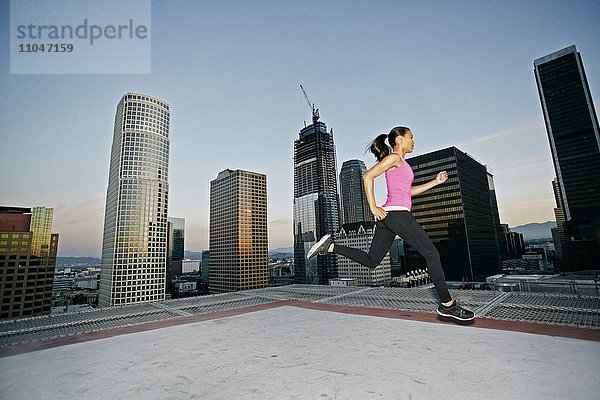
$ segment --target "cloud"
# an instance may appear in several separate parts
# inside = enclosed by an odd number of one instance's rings
[[[291,223],[292,225],[291,219],[275,219],[277,220],[272,220],[268,222],[268,225],[271,226],[275,227],[277,226],[282,227],[280,226],[290,227],[290,231],[291,229]]]
[[[508,202],[502,205],[501,209],[502,211],[513,210],[519,210],[540,208],[553,210],[555,206],[555,200],[551,198],[538,198],[525,201],[521,200],[520,201]]]
[[[291,219],[276,219],[274,220],[268,221],[268,240],[270,249],[285,247],[289,247],[293,245],[292,223]],[[185,246],[186,250],[197,251],[201,249],[208,249],[209,229],[195,226],[188,228],[186,225],[185,240]]]
[[[477,138],[455,145],[457,147],[462,147],[476,143],[492,140],[497,138],[506,136],[518,133],[525,133],[544,128],[544,124],[536,119],[535,121],[531,121],[527,123],[517,127],[511,128],[485,136]]]
[[[494,174],[497,174],[499,172],[505,173],[513,170],[520,173],[527,171],[529,176],[532,176],[534,172],[540,172],[548,170],[549,167],[552,171],[553,165],[551,157],[549,153],[545,154],[539,155],[526,158],[522,159],[517,163],[509,163],[499,168],[494,168]]]
[[[59,204],[54,207],[55,213],[56,213],[67,207],[68,207],[68,206],[62,203]]]
[[[184,244],[186,250],[194,251],[198,251],[208,249],[209,232],[207,227],[202,227],[200,223],[196,222],[188,224],[188,220],[186,218],[186,224]]]
[[[293,245],[293,236],[292,221],[285,219],[276,219],[268,222],[268,234],[269,248],[272,249],[285,247],[289,247]]]
[[[61,205],[60,209],[56,210],[55,218],[55,222],[61,225],[78,224],[85,220],[97,217],[98,213],[103,214],[105,201],[104,198],[94,198],[96,199],[87,200],[73,206],[67,206]]]
[[[104,198],[94,198],[70,205],[61,204],[55,208],[55,212],[52,231],[59,234],[59,255],[88,255],[99,256],[101,247],[104,210]]]

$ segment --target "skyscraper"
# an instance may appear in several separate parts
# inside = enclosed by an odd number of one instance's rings
[[[168,217],[167,240],[167,259],[166,272],[167,276],[166,289],[166,293],[173,293],[173,280],[175,279],[183,273],[184,247],[185,225],[185,218]]]
[[[370,210],[364,188],[362,179],[367,170],[366,166],[362,160],[354,159],[343,162],[340,173],[340,193],[342,212],[342,223],[344,224],[361,222],[366,221],[374,221],[374,217]]]
[[[49,314],[52,306],[52,293],[58,245],[58,235],[48,232],[47,240],[42,241],[38,239],[34,246],[34,239],[36,235],[33,225],[34,217],[30,208],[12,207],[0,207],[0,302],[1,306],[0,318],[11,318],[36,315]],[[52,219],[48,220],[47,216],[53,214],[53,208],[35,207],[38,211],[35,215],[38,225],[42,225],[44,231],[51,231]]]
[[[32,208],[31,223],[31,230],[33,234],[32,243],[32,254],[41,257],[44,253],[48,254],[50,241],[53,218],[54,209],[40,206]]]
[[[127,93],[121,98],[116,111],[106,203],[102,252],[102,264],[99,299],[99,306],[112,306],[138,302],[159,301],[164,300],[165,290],[167,251],[167,217],[168,195],[169,127],[170,114],[169,105],[161,100],[143,94]]]
[[[467,154],[453,147],[406,159],[414,171],[415,179],[413,185],[419,185],[434,179],[438,173],[444,170],[448,171],[448,179],[445,183],[427,191],[420,195],[413,197],[412,213],[438,249],[447,280],[465,281],[482,280],[500,271],[500,263],[497,234],[501,229],[495,225],[496,221],[497,206],[492,198],[490,182],[492,178],[486,167]],[[416,252],[410,251],[406,253],[407,271],[424,267],[425,263]]]
[[[170,226],[168,234],[168,252],[170,261],[180,261],[184,259],[184,249],[185,227],[185,218],[168,217],[169,226]]]
[[[580,54],[573,45],[538,59],[534,61],[534,71],[555,169],[561,201],[557,203],[557,207],[562,209],[565,221],[566,246],[563,250],[568,265],[574,269],[596,268],[600,259],[600,180],[596,176],[596,171],[600,170],[600,137],[597,117]],[[557,226],[559,224],[560,211],[557,215]]]
[[[327,132],[327,127],[325,123],[315,120],[312,124],[301,130],[298,138],[294,143],[294,198],[293,202],[294,246],[294,261],[295,279],[298,283],[321,284],[328,284],[328,279],[337,277],[337,257],[332,254],[317,256],[311,259],[307,259],[306,255],[313,244],[325,234],[335,235],[339,227],[339,211],[337,187],[335,151],[333,139],[333,131]]]
[[[508,231],[506,234],[507,250],[508,259],[512,259],[521,258],[525,251],[525,247],[522,233]]]
[[[487,174],[488,179],[489,193],[490,205],[494,222],[494,226],[496,231],[496,235],[498,247],[498,253],[500,260],[504,260],[507,258],[506,245],[506,241],[505,237],[500,220],[494,181],[493,180],[493,175],[488,169]]]
[[[388,253],[390,258],[391,278],[400,277],[401,275],[406,273],[405,252],[403,239],[396,237],[392,244]]]
[[[552,182],[556,205],[557,205],[554,209],[554,213],[557,226],[556,231],[553,235],[553,237],[556,236],[555,245],[557,249],[556,254],[562,264],[564,259],[566,254],[562,251],[567,248],[567,237],[565,228],[566,224],[565,217],[564,205],[562,199],[563,199],[562,195],[560,191],[560,186],[555,178]],[[564,265],[561,265],[561,268],[564,268]]]
[[[210,184],[210,231],[209,235],[210,269],[209,289],[211,293],[218,293],[263,288],[268,286],[267,188],[265,175],[248,171],[228,169],[220,172]]]
[[[203,284],[208,284],[209,280],[210,272],[210,251],[208,250],[204,250],[203,252],[202,250],[201,261],[201,273]]]

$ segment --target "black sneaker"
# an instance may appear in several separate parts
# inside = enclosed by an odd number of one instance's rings
[[[458,320],[465,321],[469,321],[474,319],[474,313],[471,311],[466,309],[459,306],[455,300],[451,306],[445,306],[441,303],[436,312],[441,316],[454,318]]]
[[[333,241],[330,234],[326,234],[326,235],[322,237],[319,241],[312,246],[307,255],[308,258],[311,258],[317,254],[325,254]]]

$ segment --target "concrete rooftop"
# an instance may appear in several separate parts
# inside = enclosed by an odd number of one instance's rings
[[[0,328],[0,399],[72,399],[157,399],[476,399],[597,399],[600,388],[597,372],[600,368],[599,297],[450,290],[452,296],[476,311],[477,319],[469,325],[450,322],[433,313],[437,300],[432,289],[368,288],[334,288],[326,286],[294,285],[283,287],[169,301],[158,304],[143,304],[52,316],[3,321]]]

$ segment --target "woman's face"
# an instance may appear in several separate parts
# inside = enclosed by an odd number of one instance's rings
[[[406,132],[404,136],[399,136],[397,139],[397,143],[401,145],[400,146],[405,152],[406,153],[410,153],[413,151],[415,142],[414,142],[412,133],[410,130]]]

